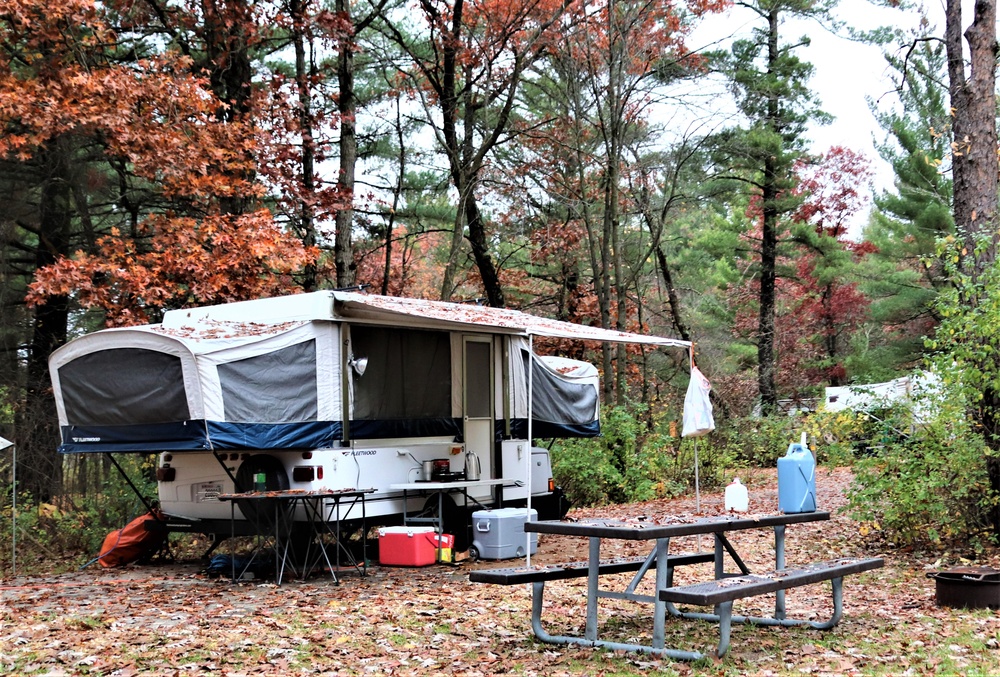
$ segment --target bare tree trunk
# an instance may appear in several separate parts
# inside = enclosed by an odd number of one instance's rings
[[[965,248],[961,262],[962,271],[971,278],[970,292],[963,301],[970,307],[977,307],[980,300],[974,291],[979,275],[996,261],[998,238],[996,224],[998,180],[995,75],[997,52],[996,20],[997,12],[995,0],[975,0],[973,21],[964,34],[969,50],[969,76],[966,75],[963,53],[961,0],[947,0],[945,34],[953,126],[953,207],[955,224]],[[991,451],[986,460],[990,486],[994,496],[1000,495],[1000,393],[995,387],[987,387],[975,417],[982,426],[985,442]],[[995,500],[991,516],[995,533],[1000,534],[1000,504]]]
[[[655,249],[656,258],[668,299],[670,314],[673,325],[677,331],[680,338],[686,341],[691,341],[691,335],[689,330],[681,315],[680,304],[676,289],[663,247],[658,244]]]
[[[775,344],[776,272],[778,212],[776,201],[779,196],[779,181],[776,158],[772,155],[765,160],[762,193],[762,230],[758,336],[758,388],[763,415],[768,415],[777,410],[777,393],[775,383]],[[773,8],[769,14],[768,59],[769,71],[779,58],[778,42],[779,11]],[[774,92],[768,99],[768,125],[774,130],[780,115],[778,94]]]
[[[405,140],[399,94],[395,97],[396,111],[396,129],[398,149],[398,154],[397,158],[398,168],[397,180],[393,190],[393,198],[391,211],[386,222],[385,239],[385,251],[383,275],[381,290],[381,295],[388,295],[391,273],[391,266],[393,246],[393,233],[396,215],[398,211],[404,185],[407,163]]]
[[[253,22],[253,12],[248,0],[207,0],[204,4],[204,32],[210,84],[213,92],[221,103],[216,115],[218,121],[250,123],[251,101],[252,68],[249,50],[249,32]],[[240,215],[247,212],[253,199],[249,191],[239,190],[230,195],[218,196],[221,211],[226,214]],[[256,177],[251,169],[238,170],[238,179],[249,182]],[[248,165],[252,165],[252,158],[248,157]]]
[[[969,49],[969,74],[967,78],[963,54],[961,0],[946,0],[946,43],[953,126],[954,151],[952,167],[955,223],[966,249],[962,270],[975,279],[989,265],[996,260],[997,240],[994,218],[997,206],[998,180],[995,74],[997,52],[995,0],[976,0],[973,22],[964,33]],[[978,242],[983,235],[989,238],[987,243]],[[979,244],[985,244],[982,251],[976,253]]]
[[[338,78],[339,90],[338,107],[340,122],[338,191],[343,204],[336,214],[335,229],[334,257],[337,287],[344,288],[354,286],[355,274],[352,239],[353,215],[353,203],[357,157],[356,118],[357,101],[354,85],[354,35],[340,41],[338,59]],[[352,22],[350,0],[336,0],[336,11],[347,26]]]
[[[465,200],[460,184],[456,180],[456,185],[459,189],[460,198],[457,207],[453,224],[453,230],[451,246],[449,250],[449,256],[443,273],[440,297],[441,301],[449,301],[454,293],[455,281],[458,265],[458,260],[464,240],[464,225],[466,217]]]
[[[761,252],[760,286],[758,299],[759,307],[758,330],[758,388],[763,415],[769,415],[777,409],[777,395],[775,383],[775,316],[777,229],[777,211],[774,204],[777,194],[775,187],[774,163],[769,160],[765,162],[765,173],[763,193],[763,220]]]
[[[52,297],[35,309],[30,347],[27,356],[27,376],[24,406],[19,409],[16,423],[18,440],[20,488],[40,501],[47,501],[58,488],[61,481],[61,465],[56,449],[60,438],[48,370],[48,358],[52,352],[66,341],[69,312],[68,298],[64,296]],[[71,179],[70,175],[71,145],[66,139],[57,139],[40,153],[44,174],[39,205],[39,241],[36,251],[35,270],[52,264],[60,257],[69,255],[72,205]]]
[[[305,37],[305,3],[301,0],[291,0],[290,7],[293,23],[293,38],[295,58],[295,73],[299,103],[298,113],[301,138],[301,197],[299,203],[299,228],[302,241],[306,247],[314,247],[317,242],[313,201],[315,194],[315,178],[314,174],[315,154],[314,129],[311,106],[311,79],[314,74],[314,68],[307,64]],[[317,286],[317,265],[312,261],[305,266],[303,273],[302,288],[307,292],[315,290]]]
[[[490,254],[484,222],[475,197],[471,191],[465,202],[466,220],[469,231],[469,238],[473,255],[481,276],[485,292],[490,306],[498,308],[505,308],[505,297],[496,267]]]

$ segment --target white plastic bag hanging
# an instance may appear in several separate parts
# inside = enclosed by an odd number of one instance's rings
[[[696,366],[692,366],[691,376],[684,403],[683,416],[682,437],[699,437],[707,434],[715,429],[712,405],[710,401],[711,384]]]

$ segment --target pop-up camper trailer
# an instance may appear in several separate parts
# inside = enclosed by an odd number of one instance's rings
[[[476,459],[482,485],[469,488],[469,496],[483,506],[524,505],[530,492],[541,517],[558,517],[558,501],[553,501],[547,453],[528,444],[534,438],[597,436],[599,432],[599,387],[597,370],[589,363],[532,354],[532,336],[683,346],[688,342],[618,332],[545,319],[510,310],[336,291],[328,291],[166,312],[162,324],[99,331],[73,340],[51,355],[50,369],[62,433],[61,453],[158,453],[157,472],[160,509],[205,533],[227,532],[231,509],[218,495],[252,490],[255,476],[266,475],[266,489],[314,490],[375,489],[365,502],[369,523],[397,523],[403,513],[403,493],[389,487],[422,479],[424,461],[438,460],[455,476],[466,467],[466,453]],[[407,510],[420,510],[423,498],[411,493]]]

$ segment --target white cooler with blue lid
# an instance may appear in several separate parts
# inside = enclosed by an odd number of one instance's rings
[[[470,554],[473,558],[496,560],[524,557],[527,543],[531,554],[535,554],[537,547],[537,533],[530,533],[530,544],[526,537],[524,525],[530,518],[526,508],[503,508],[475,511],[472,515],[472,525],[473,539]],[[537,521],[537,510],[531,510],[530,521]]]

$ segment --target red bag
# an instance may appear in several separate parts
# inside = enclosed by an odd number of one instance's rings
[[[140,559],[144,556],[155,553],[162,545],[166,536],[166,530],[146,530],[145,523],[149,520],[163,520],[165,516],[156,509],[131,521],[123,528],[108,534],[104,540],[98,560],[103,567],[110,567],[126,565]]]

